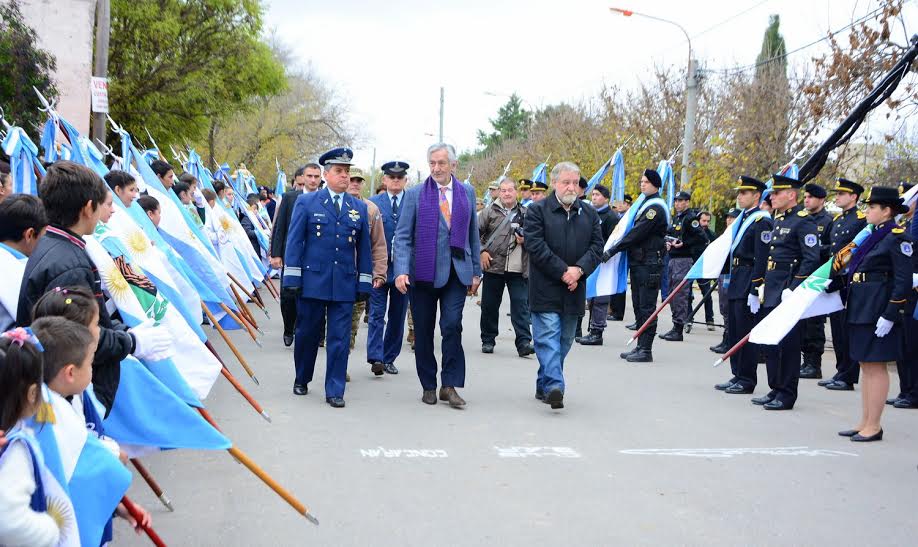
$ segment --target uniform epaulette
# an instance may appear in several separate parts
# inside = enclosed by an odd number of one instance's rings
[[[858,211],[857,214],[857,218],[860,219],[864,219],[866,218],[866,214],[862,211]]]
[[[798,211],[798,216],[803,217],[805,217],[809,215],[808,211],[804,210]]]
[[[903,228],[893,228],[891,231],[896,234],[900,234],[905,232],[905,229]]]
[[[765,217],[760,215],[759,217],[758,215],[754,222],[759,222],[757,221],[763,220],[761,219]]]
[[[837,220],[843,216],[843,213],[838,213],[833,217],[833,221],[836,220]]]

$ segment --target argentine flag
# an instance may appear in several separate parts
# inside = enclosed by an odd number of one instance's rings
[[[25,131],[15,125],[8,128],[7,133],[2,143],[3,151],[10,157],[10,172],[13,184],[13,193],[21,193],[33,195],[37,195],[39,176],[44,176],[45,172],[37,157],[38,150],[36,146],[29,138]]]
[[[42,387],[45,400],[50,403],[54,419],[54,423],[36,423],[32,418],[29,425],[35,432],[46,466],[60,485],[65,485],[71,501],[77,525],[80,545],[89,546],[101,545],[102,533],[131,483],[131,473],[99,439],[87,429],[85,419],[60,395],[51,391],[46,385]]]

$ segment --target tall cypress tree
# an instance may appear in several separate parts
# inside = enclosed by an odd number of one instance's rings
[[[756,60],[756,78],[768,77],[772,77],[779,72],[786,76],[787,61],[786,54],[787,53],[785,41],[779,30],[780,24],[780,18],[778,14],[770,15],[769,24],[765,31],[760,52]]]

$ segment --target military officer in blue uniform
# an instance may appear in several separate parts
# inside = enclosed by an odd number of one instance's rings
[[[816,224],[802,204],[797,203],[803,182],[781,175],[774,175],[771,196],[775,224],[772,234],[764,284],[764,298],[761,311],[762,319],[781,303],[784,291],[796,289],[820,264],[820,242]],[[801,328],[802,322],[798,322],[777,346],[766,346],[765,350],[770,390],[765,396],[752,399],[753,404],[762,405],[767,410],[791,410],[796,402],[801,360]]]
[[[318,191],[299,196],[295,204],[285,250],[282,289],[292,292],[297,298],[297,321],[295,335],[295,365],[296,373],[293,390],[295,395],[306,395],[313,373],[323,326],[327,323],[326,345],[327,363],[325,386],[326,403],[336,408],[345,407],[344,396],[349,348],[350,324],[354,301],[367,299],[371,290],[372,274],[371,246],[366,204],[346,193],[353,153],[349,148],[336,148],[320,156],[319,163],[324,169],[325,187]]]
[[[803,332],[801,349],[803,357],[799,378],[812,379],[822,378],[821,364],[826,342],[825,333],[826,315],[821,315],[808,318],[803,320]],[[825,201],[828,194],[825,188],[817,184],[809,183],[804,188],[804,206],[817,226],[817,232],[820,242],[820,263],[827,261],[831,256],[830,225],[832,218],[825,209]]]
[[[889,388],[888,362],[904,359],[904,339],[915,333],[907,333],[904,312],[912,286],[914,252],[913,241],[904,228],[895,224],[895,216],[909,211],[895,188],[874,186],[868,199],[867,220],[873,227],[870,235],[854,250],[847,265],[848,296],[847,300],[848,312],[847,318],[851,358],[859,362],[863,376],[862,395],[862,416],[856,427],[838,433],[857,442],[882,441],[883,431],[880,421]]]
[[[398,291],[394,284],[393,253],[393,238],[398,222],[409,166],[405,161],[390,161],[381,166],[386,191],[370,198],[379,208],[383,223],[388,253],[388,267],[386,283],[373,290],[370,297],[370,318],[368,326],[367,351],[367,359],[375,373],[397,374],[398,370],[394,362],[400,354],[408,305],[408,296]]]
[[[835,257],[844,250],[867,224],[865,214],[857,208],[857,204],[864,191],[863,186],[845,178],[839,178],[834,190],[836,204],[842,211],[833,218],[828,228],[830,243],[830,254]],[[843,309],[829,314],[829,318],[836,363],[836,372],[831,378],[819,381],[819,385],[835,391],[851,391],[859,378],[859,365],[851,359],[849,349],[849,336],[847,332],[847,310]],[[842,278],[847,272],[841,271],[836,274]]]
[[[742,211],[734,222],[740,223],[731,252],[728,274],[724,276],[728,306],[727,316],[728,349],[746,336],[756,324],[756,316],[760,307],[758,292],[764,281],[773,228],[773,222],[768,213],[759,209],[762,196],[768,186],[764,183],[750,176],[740,176],[737,188],[737,206]],[[715,389],[722,390],[730,394],[749,394],[753,392],[757,383],[757,370],[759,347],[755,344],[747,343],[731,357],[731,380],[715,385]]]

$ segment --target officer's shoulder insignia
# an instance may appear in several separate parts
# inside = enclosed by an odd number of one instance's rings
[[[857,218],[860,219],[864,219],[866,218],[866,214],[862,211],[858,211],[857,214]]]
[[[899,234],[904,233],[905,229],[903,228],[894,228],[890,231],[892,231],[892,233]]]
[[[900,249],[905,256],[911,257],[913,253],[913,247],[911,242],[906,241],[902,241],[900,244]]]
[[[837,220],[843,216],[843,213],[838,213],[833,217],[833,221],[836,220]]]
[[[821,232],[824,230],[824,226],[821,226],[821,225],[817,227],[817,229],[820,233]]]
[[[797,215],[801,217],[805,217],[809,215],[808,211],[804,210],[800,210],[802,211],[798,211]]]
[[[760,237],[762,242],[767,244],[771,242],[772,238],[772,232],[768,231],[763,231]]]
[[[814,234],[807,234],[804,239],[804,242],[806,246],[811,247],[815,246],[818,242],[818,237]]]
[[[646,219],[650,220],[654,219],[657,213],[655,209],[651,208],[650,208],[646,214],[646,216],[645,214]]]
[[[700,225],[699,221],[695,220],[691,223],[691,226],[697,229]]]
[[[764,216],[757,216],[754,222],[758,222],[764,218]]]

